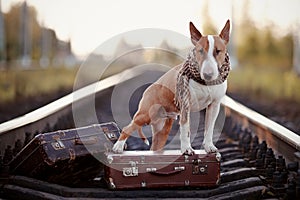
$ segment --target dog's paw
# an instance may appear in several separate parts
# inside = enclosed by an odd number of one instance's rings
[[[184,155],[194,155],[194,149],[191,147],[187,147],[189,148],[181,148],[181,153]]]
[[[116,153],[122,153],[124,150],[125,141],[117,141],[114,145],[112,149],[113,152]]]
[[[208,153],[213,153],[218,152],[218,150],[214,145],[213,143],[206,143],[208,144],[203,144],[204,148],[207,154]]]

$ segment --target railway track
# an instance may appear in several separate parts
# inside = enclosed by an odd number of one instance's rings
[[[128,92],[122,88],[134,88],[134,91],[128,100],[130,104],[128,109],[131,116],[135,111],[139,100],[145,88],[164,72],[159,71],[155,72],[128,70],[124,80],[124,74],[118,74],[79,90],[35,111],[19,118],[0,124],[0,198],[9,199],[46,199],[131,198],[173,198],[238,199],[300,199],[300,173],[299,169],[300,153],[300,136],[227,97],[223,98],[221,110],[218,120],[225,123],[221,135],[216,135],[216,145],[222,154],[221,167],[221,177],[220,186],[213,188],[185,188],[153,190],[110,191],[104,183],[101,172],[95,179],[76,186],[63,186],[56,183],[50,183],[24,176],[9,174],[8,163],[35,134],[75,127],[74,120],[74,112],[83,113],[81,117],[76,119],[76,127],[79,123],[81,126],[116,120],[111,106],[115,106],[113,110],[124,110],[124,105],[112,104],[111,99],[114,95],[115,88],[120,86],[117,96],[125,98]],[[192,116],[192,132],[197,132],[192,139],[192,146],[200,149],[203,136],[203,122],[204,112]],[[166,148],[170,149],[179,148],[178,125],[174,124]],[[128,141],[128,150],[141,150],[149,148],[136,137],[131,137]],[[120,116],[117,123],[122,127],[128,123],[128,118]],[[144,133],[151,138],[149,127],[144,127]],[[89,110],[91,103],[95,103],[95,113]],[[90,117],[95,114],[97,119]],[[143,83],[136,87],[136,83]]]

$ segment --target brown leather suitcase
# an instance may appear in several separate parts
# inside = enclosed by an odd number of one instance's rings
[[[69,185],[75,185],[93,179],[103,168],[103,164],[99,160],[104,158],[104,153],[108,151],[112,148],[114,142],[118,139],[120,131],[116,124],[110,121],[109,123],[99,124],[89,126],[75,129],[65,130],[41,134],[37,135],[32,141],[23,148],[9,164],[11,173],[33,177],[51,182]]]
[[[107,162],[105,168],[105,179],[110,189],[125,189],[148,188],[158,188],[181,187],[209,187],[218,185],[220,178],[220,154],[206,154],[204,150],[196,150],[194,155],[189,156],[187,155],[183,155],[179,150],[166,150],[161,152],[145,151],[126,151],[121,154],[107,153]]]

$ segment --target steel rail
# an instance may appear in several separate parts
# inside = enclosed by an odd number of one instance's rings
[[[283,155],[288,162],[296,161],[300,162],[300,136],[281,125],[256,112],[241,104],[235,101],[231,97],[226,96],[222,100],[222,104],[225,110],[226,116],[230,118],[236,125],[239,125],[244,128],[248,128],[259,138],[260,142],[265,141],[269,147],[273,149],[276,155]]]
[[[222,104],[229,109],[238,113],[261,127],[270,131],[277,137],[289,144],[293,146],[295,149],[300,150],[300,136],[290,130],[279,124],[256,112],[241,104],[235,101],[231,98],[227,96],[224,96],[226,97],[222,99]]]
[[[61,110],[75,102],[76,102],[86,97],[118,84],[120,80],[125,81],[137,76],[141,73],[140,72],[132,73],[127,73],[130,71],[124,71],[123,73],[117,74],[95,83],[93,83],[76,91],[65,96],[46,105],[31,112],[19,117],[0,124],[0,136],[3,135],[12,130],[38,121],[52,114]],[[124,74],[129,74],[125,77]]]
[[[26,131],[34,132],[38,128],[45,126],[45,124],[54,120],[56,122],[57,118],[62,115],[67,108],[70,111],[72,103],[77,102],[89,96],[121,83],[129,80],[142,74],[147,70],[143,68],[133,68],[109,77],[105,79],[82,88],[40,108],[25,115],[0,124],[0,152],[4,153],[7,144],[13,146],[15,140],[18,139],[24,140]],[[268,145],[276,150],[274,151],[287,157],[290,161],[294,160],[293,153],[300,151],[300,136],[277,123],[254,111],[226,96],[226,97],[222,99],[222,106],[225,110],[226,116],[232,118],[236,123],[240,123],[245,127],[250,127],[260,140],[267,140]],[[156,70],[165,71],[164,69],[158,67]]]
[[[117,74],[111,76],[99,81],[91,84],[75,91],[67,95],[44,106],[17,118],[10,120],[0,124],[0,156],[3,155],[7,146],[11,146],[13,148],[15,141],[19,140],[23,141],[25,140],[26,132],[34,133],[38,130],[40,131],[44,129],[47,125],[53,126],[57,122],[58,118],[62,116],[71,111],[73,103],[79,102],[85,98],[105,90],[116,85],[129,80],[142,74],[149,70],[145,64],[145,68],[140,66],[129,69]],[[156,65],[158,66],[152,66],[151,70],[162,71],[167,71],[166,67]]]

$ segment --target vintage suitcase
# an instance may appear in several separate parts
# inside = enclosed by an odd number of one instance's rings
[[[9,164],[11,173],[16,174],[24,175],[56,183],[68,185],[75,185],[93,179],[103,168],[103,164],[99,160],[103,159],[104,153],[108,151],[112,148],[114,142],[118,139],[120,131],[116,124],[112,122],[108,123],[93,125],[76,129],[65,130],[41,134],[37,135],[30,143],[23,148]]]
[[[158,188],[181,187],[206,187],[218,185],[220,178],[220,154],[206,154],[204,150],[196,150],[194,155],[189,156],[187,155],[182,155],[180,151],[176,150],[166,150],[161,152],[145,151],[126,151],[121,154],[107,153],[107,160],[105,168],[105,179],[110,189],[122,189],[145,188]]]

